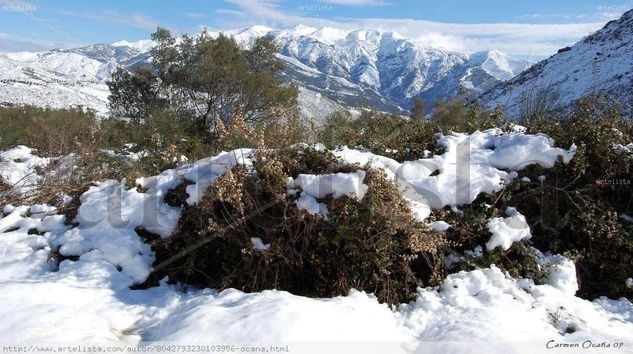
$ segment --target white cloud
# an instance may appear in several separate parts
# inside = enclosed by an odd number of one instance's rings
[[[47,50],[55,48],[65,48],[69,47],[69,44],[36,38],[25,37],[7,33],[0,33],[0,52],[34,51]]]
[[[207,17],[207,15],[206,13],[192,12],[185,12],[183,15],[188,18],[195,19],[202,19]]]
[[[361,27],[395,31],[406,37],[421,43],[452,50],[472,52],[490,49],[498,49],[512,54],[516,56],[546,56],[565,46],[575,42],[583,37],[602,27],[604,23],[544,24],[496,23],[488,24],[469,24],[445,23],[417,20],[385,19],[362,19],[354,22]]]
[[[237,10],[225,9],[217,9],[214,11],[216,14],[223,15],[230,15],[238,17],[245,17],[247,14],[245,12]]]
[[[225,2],[233,4],[240,8],[240,12],[249,14],[256,18],[260,18],[268,20],[279,21],[292,21],[296,20],[298,16],[287,14],[279,9],[279,0],[225,0]]]
[[[390,4],[384,1],[380,0],[321,0],[321,2],[333,5],[352,6],[379,6],[390,5]]]
[[[143,29],[154,30],[158,26],[158,22],[147,16],[138,13],[134,14],[126,15],[113,11],[105,11],[97,13],[85,12],[79,12],[62,10],[57,12],[63,15],[88,19],[102,22],[117,23],[123,24]]]
[[[353,6],[367,6],[387,3],[391,0],[317,0],[314,11],[304,11],[300,6],[294,9],[281,8],[282,0],[223,0],[229,6],[214,11],[219,16],[210,16],[197,12],[188,12],[181,14],[190,18],[203,20],[214,17],[215,25],[208,27],[218,30],[235,29],[257,24],[278,28],[284,28],[300,24],[315,27],[329,26],[344,29],[373,29],[396,32],[422,45],[456,51],[471,52],[492,49],[498,49],[520,58],[539,59],[554,53],[560,48],[574,43],[592,32],[601,28],[607,19],[612,19],[615,14],[596,13],[593,17],[577,17],[572,20],[578,23],[552,24],[506,23],[471,24],[448,23],[411,19],[383,18],[341,18],[327,19],[319,17],[319,12],[332,8],[333,4]],[[58,11],[62,15],[84,18],[100,22],[117,23],[148,30],[154,30],[159,22],[143,14],[126,14],[113,11],[92,12]],[[524,21],[531,18],[535,21],[542,21],[546,16],[550,20],[569,21],[569,18],[540,14],[528,14],[523,17]],[[17,4],[17,0],[0,0],[0,5]],[[64,35],[69,43],[74,42],[70,36]],[[55,29],[54,26],[44,23],[47,27]]]
[[[553,24],[505,23],[468,24],[439,22],[411,19],[367,18],[339,18],[332,20],[315,17],[304,16],[281,10],[277,0],[224,0],[227,2],[236,5],[237,9],[219,10],[234,20],[224,19],[222,24],[226,30],[257,24],[280,28],[301,24],[315,27],[328,26],[346,29],[375,29],[395,32],[420,44],[449,50],[471,52],[493,49],[498,49],[519,58],[538,59],[549,56],[562,47],[572,44],[602,27],[606,20],[577,23]],[[340,1],[358,2],[367,0],[331,0]]]

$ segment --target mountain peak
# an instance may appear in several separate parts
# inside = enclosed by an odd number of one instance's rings
[[[319,29],[310,35],[325,44],[332,44],[339,41],[343,40],[349,35],[349,31],[344,30],[336,28],[326,26]]]
[[[239,34],[246,34],[254,36],[264,36],[273,31],[273,29],[269,27],[261,25],[255,25],[250,27],[249,27],[239,32]]]
[[[307,26],[302,24],[289,28],[288,32],[299,35],[308,35],[313,33],[317,31],[318,29],[314,27]]]
[[[130,42],[126,40],[121,40],[111,43],[110,45],[114,47],[127,47],[138,50],[138,51],[143,52],[149,51],[154,45],[154,41],[150,40],[142,40],[131,42]]]

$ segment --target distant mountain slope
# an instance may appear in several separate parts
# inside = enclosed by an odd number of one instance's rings
[[[15,104],[25,104],[58,108],[73,106],[83,106],[94,109],[100,112],[106,112],[108,91],[105,81],[117,64],[113,62],[103,63],[80,54],[56,51],[37,53],[20,53],[0,54],[0,104],[6,105]]]
[[[288,64],[282,78],[287,82],[297,83],[302,88],[300,102],[307,104],[312,103],[311,97],[318,97],[323,104],[302,109],[305,114],[326,114],[330,108],[356,105],[363,102],[382,110],[400,114],[406,114],[413,98],[420,96],[429,103],[439,99],[452,97],[460,93],[477,95],[503,80],[506,80],[530,66],[527,61],[513,59],[498,51],[488,51],[470,55],[426,47],[402,38],[395,33],[363,30],[346,31],[327,27],[319,29],[301,26],[286,30],[275,30],[258,25],[244,30],[227,32],[245,47],[261,35],[272,35],[281,47],[278,56]],[[152,42],[145,40],[136,42],[121,41],[110,44],[96,44],[78,48],[34,53],[18,53],[0,54],[0,104],[31,104],[56,107],[72,105],[83,105],[104,113],[107,108],[107,89],[105,81],[117,66],[130,67],[148,61]]]
[[[561,49],[558,53],[536,64],[513,79],[500,84],[479,97],[478,101],[489,107],[505,105],[509,115],[519,116],[526,106],[539,105],[542,97],[553,102],[554,108],[568,105],[573,101],[585,95],[597,92],[606,94],[618,101],[626,111],[630,112],[633,105],[633,10],[625,13],[619,20],[609,22],[600,30],[580,41],[571,47]]]
[[[237,40],[246,45],[257,37],[263,35],[272,35],[280,45],[280,57],[286,61],[288,67],[286,73],[289,80],[323,94],[338,102],[348,105],[354,105],[361,101],[365,101],[380,109],[396,113],[406,113],[410,106],[412,99],[419,96],[431,103],[438,99],[449,98],[461,93],[479,94],[501,81],[509,79],[530,66],[529,61],[513,59],[503,53],[494,50],[470,55],[423,46],[403,38],[392,32],[361,30],[346,31],[327,27],[319,29],[299,25],[291,29],[279,31],[260,26],[256,26],[233,34]]]
[[[93,109],[102,114],[107,113],[109,91],[105,82],[118,65],[134,65],[143,54],[125,47],[120,50],[113,45],[100,44],[66,51],[55,51],[36,53],[18,53],[0,54],[0,105],[17,105],[24,104],[47,107],[62,108],[73,106],[82,106]],[[300,86],[299,94],[300,112],[303,117],[309,118],[317,124],[321,124],[324,118],[333,112],[346,109],[342,105],[329,99],[321,94]],[[103,61],[92,58],[101,57]]]

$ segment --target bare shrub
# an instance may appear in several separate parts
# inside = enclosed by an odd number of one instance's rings
[[[222,289],[237,288],[246,291],[258,291],[272,288],[290,291],[296,294],[321,297],[345,294],[352,288],[375,293],[381,302],[398,303],[414,298],[416,286],[437,284],[438,264],[436,257],[439,249],[446,243],[442,236],[430,234],[426,226],[414,220],[407,203],[393,183],[385,179],[382,172],[368,169],[364,182],[370,189],[361,201],[346,197],[322,199],[328,209],[327,218],[299,210],[294,203],[295,197],[287,195],[287,178],[302,173],[328,173],[356,171],[359,167],[340,163],[329,153],[307,148],[262,153],[252,170],[239,166],[227,171],[207,192],[198,205],[185,208],[176,232],[170,237],[154,244],[158,264],[205,239],[210,241],[170,264],[152,280],[168,275],[170,280]],[[254,248],[251,238],[258,238],[268,245],[265,251]]]

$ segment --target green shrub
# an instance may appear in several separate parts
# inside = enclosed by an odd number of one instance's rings
[[[144,107],[153,105],[157,97],[169,97],[171,106],[194,120],[199,129],[213,128],[214,118],[219,117],[226,125],[231,125],[231,119],[236,115],[241,115],[246,122],[255,122],[269,119],[273,107],[297,108],[298,89],[293,85],[285,85],[278,79],[285,64],[276,55],[277,50],[273,39],[269,37],[256,38],[250,49],[245,50],[240,47],[234,38],[221,34],[214,36],[205,31],[193,37],[185,35],[176,40],[166,28],[158,28],[151,38],[157,43],[151,52],[155,75],[151,72],[136,72],[132,75],[123,74],[114,76],[110,86],[120,89],[116,91],[121,94],[111,96],[110,107],[121,107],[124,113],[132,113],[136,116],[149,111],[139,112],[138,106]]]
[[[361,146],[376,154],[389,157],[402,162],[427,157],[427,152],[434,154],[442,153],[443,148],[437,145],[436,134],[442,132],[448,133],[452,131],[471,133],[477,130],[482,130],[502,126],[505,122],[501,111],[488,112],[476,106],[464,107],[462,101],[452,101],[448,103],[438,103],[430,121],[422,119],[409,119],[399,116],[387,114],[369,110],[363,110],[360,116],[356,118],[346,112],[337,112],[328,117],[325,125],[319,133],[317,140],[323,143],[330,148],[342,145],[353,147]]]
[[[62,196],[67,195],[74,196],[80,194],[94,181],[110,178],[119,178],[123,176],[124,166],[118,161],[101,152],[98,148],[101,144],[101,130],[94,113],[80,108],[60,109],[39,108],[28,106],[16,106],[7,108],[0,108],[0,150],[8,149],[17,145],[26,145],[35,149],[37,155],[53,158],[48,168],[40,168],[36,171],[42,178],[35,194],[19,195],[9,192],[10,187],[3,181],[1,187],[2,203],[46,203],[62,207]]]
[[[466,261],[456,265],[457,269],[447,270],[470,269],[495,264],[515,276],[528,277],[538,282],[544,276],[530,245],[542,251],[562,254],[575,261],[580,288],[578,295],[590,299],[605,295],[614,298],[622,296],[632,298],[633,292],[625,287],[625,280],[633,274],[633,225],[618,216],[633,214],[633,183],[630,172],[633,156],[615,149],[614,144],[626,145],[632,142],[631,124],[609,105],[592,96],[579,101],[565,115],[537,116],[522,122],[530,133],[544,133],[555,139],[558,146],[566,147],[577,144],[577,153],[567,166],[560,161],[551,169],[533,165],[519,172],[521,176],[530,178],[530,182],[517,180],[505,187],[503,191],[492,195],[482,195],[473,203],[460,208],[465,214],[461,217],[447,211],[434,212],[434,217],[448,222],[454,226],[447,231],[447,240],[455,245],[451,252],[462,256],[477,245],[483,245],[490,236],[486,226],[487,220],[501,215],[508,206],[516,207],[526,218],[533,237],[515,244],[508,251],[496,250],[484,253],[483,257],[465,257]]]
[[[445,132],[453,131],[463,133],[471,133],[477,130],[483,130],[503,126],[505,123],[502,110],[489,111],[480,106],[473,104],[467,105],[461,97],[457,97],[452,99],[444,101],[437,101],[431,114],[430,122],[437,126],[441,130]]]
[[[330,148],[342,145],[346,145],[352,148],[361,146],[376,154],[393,158],[399,161],[411,160],[425,157],[425,151],[438,152],[439,148],[436,144],[435,134],[441,131],[433,124],[429,124],[422,119],[406,119],[402,117],[366,110],[357,118],[352,117],[348,112],[338,112],[328,117],[325,125],[319,135],[318,140]]]
[[[480,195],[473,203],[459,207],[460,213],[456,213],[447,208],[433,212],[429,221],[443,220],[452,226],[446,232],[446,237],[449,247],[444,247],[444,257],[447,261],[456,256],[460,261],[446,264],[445,274],[489,267],[493,264],[516,278],[529,278],[534,280],[537,284],[541,282],[545,274],[538,261],[538,255],[531,247],[531,240],[525,239],[515,243],[507,250],[503,250],[500,246],[493,250],[487,250],[485,246],[492,236],[487,226],[490,218],[505,217],[505,209],[510,205],[510,198],[512,191],[518,189],[519,182],[508,186],[503,192],[499,193]],[[481,248],[481,255],[474,251],[477,247]]]
[[[13,107],[0,107],[0,149],[4,150],[17,145],[26,145],[50,156],[68,153],[74,151],[80,146],[89,144],[93,138],[97,125],[94,113],[89,111],[85,111],[81,108],[59,109],[38,108],[30,106],[17,106]]]
[[[107,83],[110,94],[108,98],[110,113],[114,116],[120,118],[128,118],[133,124],[138,124],[148,117],[153,110],[166,104],[165,99],[160,97],[160,83],[156,76],[152,70],[151,66],[137,66],[132,74],[126,70],[120,67],[112,73],[110,80]]]
[[[580,286],[579,295],[589,299],[604,295],[612,297],[627,296],[631,298],[631,291],[625,287],[625,280],[633,274],[633,225],[618,216],[633,214],[633,183],[630,172],[633,156],[616,150],[614,144],[625,145],[632,142],[631,122],[621,117],[617,110],[596,97],[589,97],[580,100],[573,106],[570,112],[562,116],[536,117],[523,122],[531,133],[544,133],[555,139],[558,146],[569,147],[574,142],[577,146],[577,153],[568,165],[559,162],[550,170],[535,165],[521,171],[521,175],[530,178],[531,183],[514,183],[515,188],[504,191],[504,200],[524,214],[532,230],[532,242],[537,249],[567,255],[575,260]],[[538,176],[543,176],[544,180],[540,181]]]
[[[179,112],[166,108],[156,108],[142,122],[133,122],[116,118],[105,118],[99,123],[100,148],[112,150],[119,154],[134,153],[139,154],[140,158],[129,166],[128,173],[124,176],[129,180],[134,180],[139,177],[158,174],[166,169],[173,168],[187,161],[193,161],[216,154],[221,148],[217,140],[212,138],[206,131],[198,131],[191,120],[181,117]],[[186,156],[186,160],[181,158]]]

